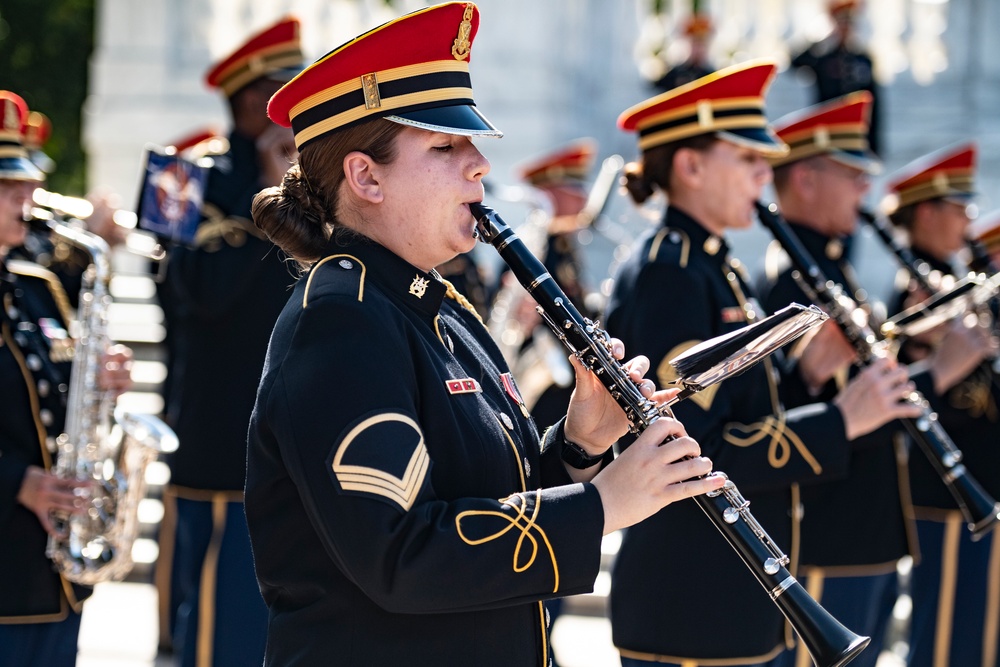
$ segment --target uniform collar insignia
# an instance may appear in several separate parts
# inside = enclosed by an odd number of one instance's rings
[[[429,279],[422,278],[418,275],[414,277],[414,278],[409,287],[409,293],[415,296],[419,299],[423,297],[427,289],[429,283]]]
[[[718,236],[711,235],[704,241],[703,248],[708,255],[713,256],[719,252],[722,246],[722,241]]]
[[[844,246],[843,242],[839,239],[835,238],[828,242],[825,249],[827,258],[833,260],[838,260],[843,256]]]

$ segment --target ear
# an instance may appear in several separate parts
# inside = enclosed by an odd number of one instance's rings
[[[705,176],[705,171],[701,152],[690,148],[681,148],[674,153],[671,174],[688,189],[700,189]]]
[[[375,171],[377,166],[370,156],[360,151],[353,151],[345,156],[343,163],[345,180],[348,186],[355,195],[363,200],[374,204],[381,203],[384,197],[384,193]]]

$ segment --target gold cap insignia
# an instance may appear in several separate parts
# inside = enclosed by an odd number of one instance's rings
[[[452,53],[456,60],[466,60],[469,55],[471,47],[471,22],[473,17],[474,7],[473,3],[467,3],[465,9],[462,22],[460,23],[457,36],[453,43]]]
[[[4,101],[4,129],[11,130],[20,130],[20,117],[17,106],[12,102],[8,102]]]
[[[424,279],[417,275],[413,280],[409,288],[409,293],[417,297],[418,299],[423,297],[426,291],[429,281],[428,279]]]
[[[381,103],[376,72],[372,72],[362,76],[361,79],[366,109],[373,109],[380,108]]]

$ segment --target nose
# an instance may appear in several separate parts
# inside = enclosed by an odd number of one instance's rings
[[[470,140],[469,144],[470,150],[470,156],[468,170],[469,178],[473,180],[480,180],[488,174],[491,168],[490,162],[488,160]]]
[[[764,156],[758,154],[756,162],[756,177],[761,186],[769,184],[773,179],[773,170],[770,164]]]

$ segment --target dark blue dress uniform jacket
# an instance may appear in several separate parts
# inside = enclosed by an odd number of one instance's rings
[[[0,403],[3,415],[0,419],[0,533],[5,541],[0,553],[0,572],[4,573],[0,587],[0,623],[40,623],[64,620],[70,607],[79,612],[83,600],[90,595],[90,589],[71,585],[56,573],[51,562],[45,555],[47,536],[36,515],[16,500],[26,469],[32,465],[48,469],[54,462],[47,445],[64,429],[72,349],[72,342],[66,331],[70,315],[68,299],[55,275],[34,264],[12,261],[0,264]]]
[[[250,208],[253,196],[262,189],[254,141],[234,132],[229,136],[230,152],[217,157],[206,188],[203,210],[207,217],[200,225],[194,248],[178,247],[171,249],[165,283],[159,292],[168,330],[168,387],[166,391],[166,418],[179,437],[180,447],[169,459],[172,485],[186,489],[239,492],[245,482],[246,432],[271,330],[288,297],[294,280],[277,249],[259,233],[251,221]]]
[[[753,664],[780,651],[787,637],[783,616],[740,558],[693,502],[685,501],[673,505],[626,531],[614,568],[611,595],[611,615],[614,643],[626,656],[669,661],[723,659]],[[849,458],[842,418],[837,408],[827,405],[804,406],[786,413],[779,403],[776,377],[772,362],[768,360],[674,407],[675,413],[717,469],[728,474],[751,504],[751,512],[793,562],[798,549],[798,521],[792,510],[799,505],[797,482],[846,474]],[[693,344],[738,329],[762,314],[738,267],[726,265],[727,245],[684,213],[672,206],[667,212],[664,225],[639,242],[617,278],[607,317],[608,332],[622,339],[629,353],[648,355],[661,387],[673,379],[668,360]]]
[[[827,576],[862,576],[895,571],[896,561],[904,555],[917,553],[904,445],[897,421],[853,442],[849,473],[846,477],[817,484],[803,485],[801,490],[804,513],[801,524],[800,565],[821,567]],[[827,278],[840,285],[857,303],[865,303],[867,295],[858,285],[848,258],[850,239],[833,239],[789,220],[790,226]],[[767,273],[759,289],[765,310],[774,311],[793,302],[808,304],[811,300],[794,279],[787,258],[774,241],[768,249]],[[839,389],[838,382],[832,380],[818,396],[810,397],[798,379],[797,369],[791,368],[782,385],[784,403],[789,406],[833,399]]]
[[[245,504],[258,577],[270,614],[266,665],[392,666],[403,664],[506,666],[548,665],[549,646],[541,599],[590,591],[598,571],[604,513],[595,487],[570,483],[555,445],[542,456],[537,434],[501,356],[481,322],[447,292],[435,275],[421,272],[381,246],[360,240],[341,245],[331,241],[327,256],[301,279],[274,329],[250,427]],[[561,424],[548,431],[551,441],[561,443]]]

